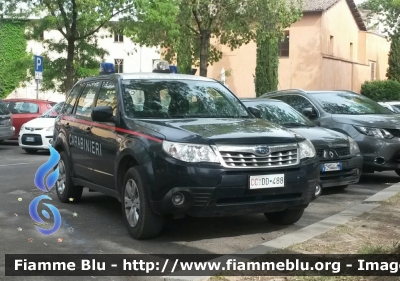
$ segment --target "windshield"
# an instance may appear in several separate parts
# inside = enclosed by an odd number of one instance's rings
[[[301,126],[314,127],[315,125],[307,118],[289,105],[283,102],[273,102],[275,101],[266,102],[260,101],[262,102],[253,102],[249,103],[249,107],[250,105],[254,106],[260,110],[262,118],[270,122],[275,123],[287,127],[296,127]]]
[[[394,114],[392,111],[382,106],[376,102],[364,96],[357,94],[348,93],[340,92],[328,92],[326,93],[312,93],[310,94],[322,107],[325,111],[331,114],[347,114],[352,115],[375,114]]]
[[[55,118],[59,115],[62,108],[64,104],[64,102],[62,102],[55,104],[53,107],[41,115],[39,118]]]
[[[122,90],[124,97],[124,105],[125,111],[128,117],[141,118],[249,118],[250,116],[245,108],[234,95],[218,82],[199,81],[189,80],[122,80]]]

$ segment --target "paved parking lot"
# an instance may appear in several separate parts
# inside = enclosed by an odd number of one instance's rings
[[[49,152],[41,152],[36,155],[28,155],[14,142],[7,142],[0,145],[0,214],[1,222],[0,235],[2,239],[0,246],[0,252],[3,257],[5,253],[74,253],[87,254],[110,253],[124,253],[128,254],[141,253],[185,253],[189,254],[210,253],[226,254],[235,252],[254,246],[282,235],[304,227],[348,208],[392,184],[400,181],[400,177],[393,172],[369,174],[363,175],[360,183],[350,187],[345,191],[330,190],[312,203],[301,220],[295,225],[287,227],[273,225],[267,222],[263,215],[257,215],[229,218],[219,218],[205,219],[189,218],[172,221],[165,229],[162,236],[154,240],[138,241],[131,238],[123,225],[121,205],[117,200],[98,193],[85,191],[81,201],[74,204],[63,204],[59,202],[54,191],[49,194],[53,199],[52,203],[60,210],[62,217],[62,224],[60,230],[52,236],[42,236],[36,230],[28,212],[29,205],[33,198],[41,194],[34,184],[34,176],[39,166],[48,160]],[[22,201],[17,200],[22,197]],[[57,241],[62,238],[62,242]]]

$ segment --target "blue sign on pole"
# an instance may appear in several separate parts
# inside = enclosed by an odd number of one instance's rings
[[[42,79],[43,68],[43,64],[44,60],[42,56],[36,56],[35,54],[34,59],[34,63],[35,79],[38,80],[42,80],[43,78]]]

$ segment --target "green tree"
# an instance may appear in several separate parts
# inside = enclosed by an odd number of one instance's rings
[[[233,50],[256,39],[256,35],[261,38],[264,36],[281,32],[282,27],[286,27],[288,21],[292,22],[292,14],[296,14],[300,9],[299,0],[289,0],[285,1],[277,0],[268,1],[260,0],[168,0],[136,0],[136,20],[128,24],[127,34],[132,37],[133,41],[149,46],[160,46],[167,49],[166,58],[173,58],[177,53],[180,39],[185,39],[187,43],[191,45],[191,50],[193,62],[200,67],[200,76],[207,76],[207,66],[222,58],[222,52],[212,43],[211,39],[215,40],[217,44],[227,45]],[[271,14],[274,21],[273,25],[269,24]]]
[[[268,37],[257,40],[257,60],[255,72],[255,86],[256,96],[259,96],[265,93],[277,90],[278,82],[278,68],[279,64],[278,49],[278,40],[274,37]]]
[[[279,40],[282,38],[284,29],[285,29],[295,22],[301,19],[302,15],[302,1],[292,1],[270,0],[263,10],[265,13],[265,17],[260,24],[262,25],[257,31],[257,58],[255,74],[255,84],[256,96],[259,96],[267,92],[277,90],[278,82],[279,53],[278,44]]]
[[[386,76],[388,79],[395,80],[400,82],[400,40],[399,36],[392,36],[391,41],[391,47],[390,49],[388,62],[389,66],[387,70]]]
[[[100,59],[104,52],[96,47],[96,33],[112,19],[125,13],[132,12],[133,4],[133,0],[109,0],[105,1],[101,0],[8,0],[7,15],[21,18],[21,16],[28,19],[35,15],[40,19],[31,22],[33,25],[32,36],[37,37],[44,31],[57,30],[61,34],[62,40],[49,40],[45,42],[48,48],[47,53],[52,52],[60,54],[65,54],[60,58],[47,63],[45,67],[50,66],[51,71],[44,72],[44,76],[50,75],[46,81],[53,80],[46,85],[48,86],[57,84],[53,78],[58,78],[62,83],[61,88],[67,95],[76,80],[77,75],[87,73],[92,73],[94,60]],[[20,4],[24,10],[16,9],[16,3]],[[58,70],[58,73],[50,73],[54,70]]]
[[[383,32],[389,36],[387,37],[392,37],[393,35],[400,34],[400,24],[399,20],[400,14],[400,0],[367,0],[358,6],[359,8],[367,11],[367,19],[377,15],[377,19],[384,27]]]

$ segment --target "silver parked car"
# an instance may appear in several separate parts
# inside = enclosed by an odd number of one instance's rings
[[[11,113],[5,104],[1,101],[0,102],[0,142],[10,139],[14,136],[15,130],[13,126],[12,118],[12,114]]]

